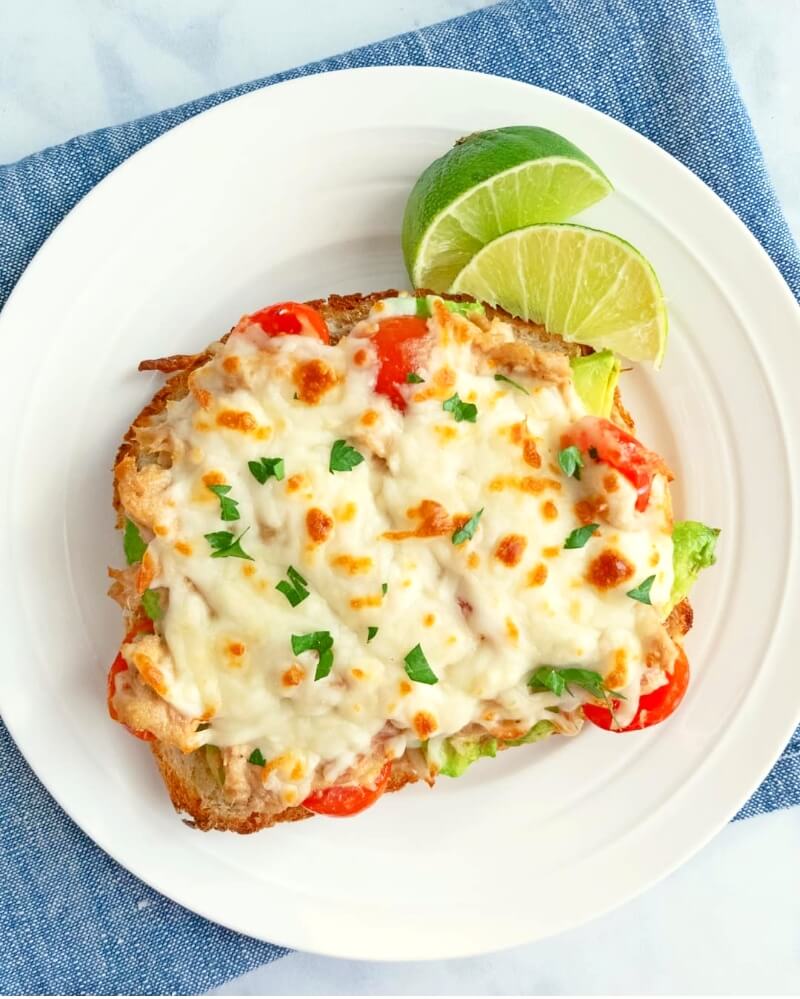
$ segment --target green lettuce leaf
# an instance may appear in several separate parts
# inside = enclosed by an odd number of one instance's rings
[[[620,371],[620,363],[611,350],[604,350],[592,354],[570,358],[575,388],[590,413],[597,416],[608,418],[612,409],[614,394]]]
[[[673,534],[673,561],[674,579],[668,607],[668,612],[689,593],[701,570],[714,564],[716,560],[715,549],[720,530],[695,521],[679,521],[674,523]]]
[[[441,755],[437,761],[440,775],[456,778],[461,776],[476,760],[482,757],[495,757],[497,750],[497,740],[493,738],[479,739],[474,741],[445,739],[440,749]]]
[[[515,740],[505,740],[506,746],[518,746],[535,742],[545,738],[555,731],[555,727],[552,722],[545,720],[541,720],[534,725],[525,736]]]

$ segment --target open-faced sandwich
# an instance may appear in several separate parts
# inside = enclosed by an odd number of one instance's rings
[[[244,317],[227,336],[201,353],[141,363],[171,376],[126,433],[114,470],[115,501],[128,567],[112,571],[112,594],[125,611],[125,637],[108,677],[110,714],[150,745],[174,804],[200,827],[248,831],[317,814],[351,815],[411,781],[460,776],[475,759],[552,736],[577,734],[585,721],[612,731],[640,730],[671,715],[687,688],[689,669],[681,642],[693,619],[685,594],[700,568],[713,560],[714,531],[694,522],[673,523],[666,461],[638,441],[616,388],[620,364],[609,351],[591,352],[473,300],[386,293],[277,305]]]

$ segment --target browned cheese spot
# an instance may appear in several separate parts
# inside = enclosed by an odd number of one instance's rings
[[[494,554],[497,559],[508,567],[513,567],[519,564],[523,556],[527,544],[527,540],[524,536],[517,534],[507,534],[498,541]]]
[[[218,470],[210,470],[203,475],[201,479],[206,486],[226,484],[225,474]]]
[[[533,587],[537,587],[544,584],[548,575],[548,568],[542,563],[538,563],[529,573],[527,579],[528,586]]]
[[[383,594],[374,594],[361,597],[355,597],[350,599],[350,607],[355,610],[359,610],[367,608],[381,606],[383,599]]]
[[[420,711],[415,714],[412,721],[413,728],[418,737],[422,740],[429,738],[437,728],[436,718],[426,711]]]
[[[349,575],[355,575],[368,573],[373,564],[372,558],[365,556],[354,556],[346,554],[341,554],[331,558],[331,563],[334,567],[339,568]]]
[[[322,543],[327,539],[333,529],[334,523],[332,518],[326,513],[318,508],[313,507],[307,512],[306,519],[306,525],[309,536],[314,543]]]
[[[634,566],[619,552],[608,547],[600,553],[588,565],[585,578],[592,585],[601,590],[612,589],[630,580],[634,573]]]
[[[339,376],[323,361],[318,358],[296,364],[293,373],[293,380],[299,400],[309,405],[316,405],[321,401],[322,397],[337,385],[340,380]]]
[[[227,409],[219,412],[216,418],[216,425],[242,433],[250,433],[255,430],[257,426],[257,422],[254,416],[249,411]]]
[[[281,680],[283,686],[288,687],[294,687],[299,685],[303,680],[305,676],[305,671],[299,664],[294,664],[283,673]]]
[[[578,501],[574,506],[574,511],[578,520],[584,525],[604,520],[604,516],[608,509],[608,505],[606,500],[603,496],[597,495]]]
[[[412,538],[428,538],[441,536],[452,533],[454,529],[452,520],[443,506],[435,501],[423,498],[418,507],[409,508],[406,512],[410,520],[419,520],[419,525],[411,530],[390,531],[383,534],[384,538],[394,541],[400,541]]]
[[[550,499],[541,504],[541,513],[544,519],[549,520],[555,520],[558,516],[558,511],[556,506]]]
[[[613,665],[611,670],[605,678],[605,684],[608,689],[617,689],[624,686],[627,681],[627,651],[623,648],[617,648],[613,654]]]

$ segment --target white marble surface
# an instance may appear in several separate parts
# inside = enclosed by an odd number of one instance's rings
[[[785,994],[800,990],[800,808],[731,825],[678,873],[618,911],[558,938],[493,956],[457,961],[384,965],[326,959],[299,953],[243,977],[220,991],[227,994],[379,994],[752,993]],[[0,20],[0,162],[7,162],[83,131],[132,118],[204,93],[483,6],[487,0],[143,0],[2,0]],[[797,179],[800,132],[799,0],[718,0],[732,62],[764,148],[765,157],[795,233],[800,237],[800,184]]]

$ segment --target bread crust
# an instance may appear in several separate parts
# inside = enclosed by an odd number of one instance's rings
[[[200,830],[221,830],[247,834],[285,822],[295,822],[312,817],[314,813],[299,804],[277,812],[233,805],[227,801],[200,752],[186,753],[165,741],[155,740],[150,745],[155,760],[176,811],[186,815],[184,822]],[[139,371],[160,371],[170,377],[135,418],[124,436],[115,460],[113,501],[119,527],[125,519],[119,493],[120,471],[129,460],[138,461],[141,456],[138,434],[153,423],[171,401],[182,399],[190,392],[190,375],[212,358],[214,350],[213,345],[195,355],[176,355],[140,362]],[[333,295],[305,303],[321,312],[328,325],[334,342],[359,321],[364,319],[378,300],[397,296],[399,291],[388,289],[370,294]],[[558,335],[548,334],[542,326],[515,318],[502,310],[486,306],[487,317],[509,321],[518,337],[539,348],[573,356],[590,350],[577,345],[568,344]],[[665,624],[670,637],[679,645],[692,624],[692,608],[685,598],[672,612]],[[386,791],[394,792],[421,779],[412,767],[395,763]],[[623,405],[618,388],[615,393],[613,417],[632,433],[635,429],[632,418]],[[468,296],[446,296],[453,300],[469,300]],[[130,614],[126,623],[128,630],[135,622]]]

